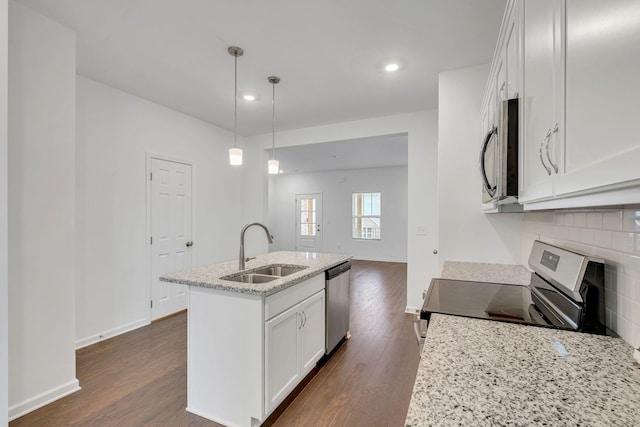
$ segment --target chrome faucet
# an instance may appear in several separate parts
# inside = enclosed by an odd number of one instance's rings
[[[268,241],[270,244],[273,243],[273,237],[267,227],[263,224],[259,222],[251,222],[253,223],[246,224],[243,228],[240,235],[240,243],[239,266],[239,270],[241,271],[245,269],[245,262],[250,258],[245,258],[244,251],[244,239],[245,233],[247,229],[253,226],[259,226],[263,228],[267,236]]]

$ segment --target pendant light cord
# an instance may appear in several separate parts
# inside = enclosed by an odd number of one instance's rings
[[[237,61],[238,57],[234,55],[234,148],[237,148]]]
[[[272,160],[276,159],[275,158],[275,83],[272,83]]]

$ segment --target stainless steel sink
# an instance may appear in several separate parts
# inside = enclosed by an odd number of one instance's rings
[[[266,283],[280,278],[278,276],[262,274],[250,273],[246,273],[244,274],[236,274],[228,276],[223,277],[220,279],[237,282],[258,284],[259,283]]]
[[[283,277],[303,270],[309,268],[306,266],[297,266],[283,265],[273,264],[253,270],[253,273],[256,274],[276,276]]]

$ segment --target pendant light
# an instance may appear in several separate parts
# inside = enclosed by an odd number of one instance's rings
[[[276,76],[268,76],[268,82],[272,84],[272,157],[268,162],[268,174],[279,174],[279,161],[275,159],[275,85],[279,83],[280,78]]]
[[[243,150],[237,147],[237,75],[237,58],[243,55],[243,49],[239,47],[235,46],[231,46],[227,48],[229,54],[234,57],[234,65],[235,63],[234,72],[234,147],[229,149],[229,159],[230,165],[242,165],[243,155]]]

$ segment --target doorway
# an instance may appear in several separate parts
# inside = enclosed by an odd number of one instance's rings
[[[312,194],[296,194],[296,251],[307,252],[322,252],[322,193],[314,193]]]
[[[167,273],[186,269],[192,267],[192,163],[177,161],[155,156],[148,156],[149,179],[148,194],[149,205],[148,214],[150,254],[149,269],[150,295],[150,317],[152,321],[186,309],[188,301],[187,285],[159,281],[160,276]]]

